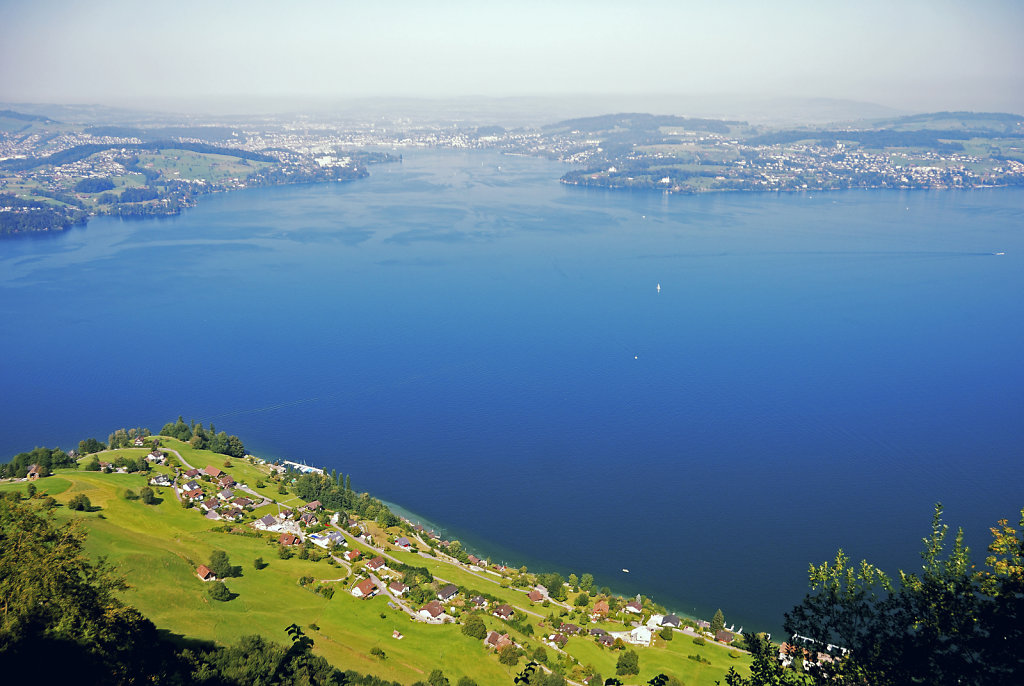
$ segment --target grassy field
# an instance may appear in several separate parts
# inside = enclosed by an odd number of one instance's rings
[[[204,153],[173,149],[165,149],[156,154],[139,154],[139,166],[160,170],[166,179],[196,180],[201,179],[214,184],[231,178],[243,179],[254,171],[270,165],[269,163],[247,160],[227,155]]]
[[[73,512],[61,506],[56,511],[59,520],[81,519],[89,531],[88,550],[95,557],[103,556],[131,586],[123,597],[161,627],[175,634],[228,644],[247,634],[260,633],[272,640],[286,643],[285,627],[293,623],[303,626],[316,643],[315,650],[340,668],[375,674],[407,684],[424,678],[432,669],[441,668],[453,683],[464,674],[482,685],[511,683],[519,669],[505,667],[477,641],[462,634],[460,625],[432,625],[411,621],[403,612],[389,607],[386,597],[358,600],[349,593],[352,581],[344,567],[294,558],[283,560],[277,556],[276,535],[245,536],[212,530],[220,524],[206,520],[194,509],[182,509],[169,488],[158,489],[155,506],[124,498],[127,490],[139,491],[146,483],[146,475],[60,470],[57,475],[35,482],[39,491],[53,495],[62,504],[76,494],[86,493],[95,509],[89,513]],[[727,650],[716,646],[697,646],[679,633],[673,642],[657,641],[652,648],[639,648],[641,674],[626,683],[642,684],[660,671],[680,677],[687,684],[713,684],[732,665],[749,664],[748,658],[730,659]],[[408,553],[391,551],[396,557],[461,585],[484,591],[523,608],[531,607],[524,594],[478,578],[465,569]],[[241,576],[225,582],[236,597],[227,603],[214,602],[206,592],[207,586],[195,576],[196,565],[207,562],[213,549],[227,550],[232,564],[241,566]],[[567,650],[583,664],[592,664],[605,676],[613,675],[618,653],[598,646],[587,637],[571,638]],[[196,450],[172,439],[163,439],[163,445],[179,450],[191,465],[201,468],[211,464],[224,469],[225,456]],[[232,459],[228,473],[253,485],[268,467]],[[309,575],[319,582],[336,583],[336,594],[329,600],[298,585],[299,577]],[[111,462],[115,454],[140,455],[148,449],[126,449],[100,455]],[[535,648],[544,629],[537,629],[537,637],[513,636]],[[25,482],[0,484],[0,491],[28,489]],[[507,631],[505,623],[488,616],[487,627]],[[700,654],[712,664],[702,664],[686,658],[690,654]],[[252,561],[261,556],[268,566],[257,571]],[[545,616],[552,610],[537,605],[530,608]],[[385,651],[384,659],[369,654],[374,647]],[[401,641],[391,637],[395,629],[405,635]],[[276,496],[276,488],[267,488],[267,495]],[[372,553],[368,548],[354,543],[353,547]]]

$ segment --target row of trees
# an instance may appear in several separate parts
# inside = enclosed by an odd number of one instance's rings
[[[145,438],[151,435],[150,429],[138,427],[136,428],[127,429],[121,428],[111,433],[108,437],[108,445],[111,450],[128,447],[133,447],[135,439],[140,437]]]
[[[217,432],[211,421],[209,429],[205,429],[202,423],[191,422],[186,424],[180,415],[177,421],[165,424],[161,430],[161,435],[170,436],[189,443],[193,448],[206,450],[238,458],[244,457],[246,453],[244,445],[239,437],[235,435],[228,435],[225,431]]]
[[[401,521],[387,506],[366,493],[356,493],[352,490],[350,477],[332,473],[333,476],[311,473],[299,476],[294,485],[294,491],[301,498],[307,501],[319,500],[325,508],[340,511],[352,512],[366,519],[372,519],[385,528],[398,525]]]
[[[74,467],[77,463],[67,453],[58,448],[37,447],[31,451],[20,453],[14,456],[8,464],[0,464],[0,478],[25,478],[29,468],[34,464],[39,465],[41,476],[48,476],[54,469]]]

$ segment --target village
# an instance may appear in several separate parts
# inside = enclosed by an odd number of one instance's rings
[[[297,463],[272,464],[251,455],[239,459],[193,449],[171,437],[139,435],[130,438],[129,448],[71,455],[86,471],[125,475],[142,474],[159,499],[172,497],[185,512],[209,522],[214,531],[262,540],[280,560],[298,559],[325,563],[337,570],[299,583],[329,599],[339,590],[357,602],[379,602],[414,623],[426,626],[459,625],[463,634],[479,639],[480,650],[494,654],[502,664],[513,665],[524,658],[576,666],[570,683],[588,684],[578,653],[609,650],[623,656],[635,650],[642,661],[644,650],[677,637],[739,657],[745,654],[742,630],[726,629],[719,615],[712,622],[674,615],[646,597],[624,598],[596,586],[589,574],[564,580],[560,576],[538,574],[497,564],[462,550],[458,541],[448,541],[418,523],[400,517],[396,526],[382,527],[372,519],[324,507],[319,500],[305,501],[294,495],[294,484],[305,475],[329,480],[324,471]],[[223,582],[208,563],[195,564],[194,575],[205,584]],[[391,627],[391,640],[402,641],[409,630],[398,623]],[[32,464],[24,479],[36,483],[46,471]],[[205,459],[193,465],[200,453]]]

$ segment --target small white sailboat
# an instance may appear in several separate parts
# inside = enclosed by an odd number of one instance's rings
[[[622,568],[622,572],[627,573],[629,573],[629,570],[625,568]]]
[[[656,287],[656,290],[659,294],[661,290],[660,282],[659,282]]]

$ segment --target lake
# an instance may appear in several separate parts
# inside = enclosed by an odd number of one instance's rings
[[[594,574],[598,584],[626,594],[643,592],[674,610],[708,618],[720,606],[728,624],[778,631],[782,613],[804,596],[808,563],[832,558],[839,546],[888,570],[915,568],[935,501],[944,502],[947,522],[963,526],[980,564],[990,527],[1000,518],[1018,519],[1024,496],[1024,190],[677,195],[582,190],[557,183],[565,168],[547,160],[499,155],[421,152],[372,169],[370,178],[353,183],[256,189],[208,197],[178,217],[129,221],[101,218],[65,233],[0,241],[0,386],[3,390],[0,453],[4,458],[41,444],[66,447],[124,426],[160,427],[180,414],[241,436],[253,454],[308,461],[352,475],[353,485],[418,514],[475,551],[516,566]]]

